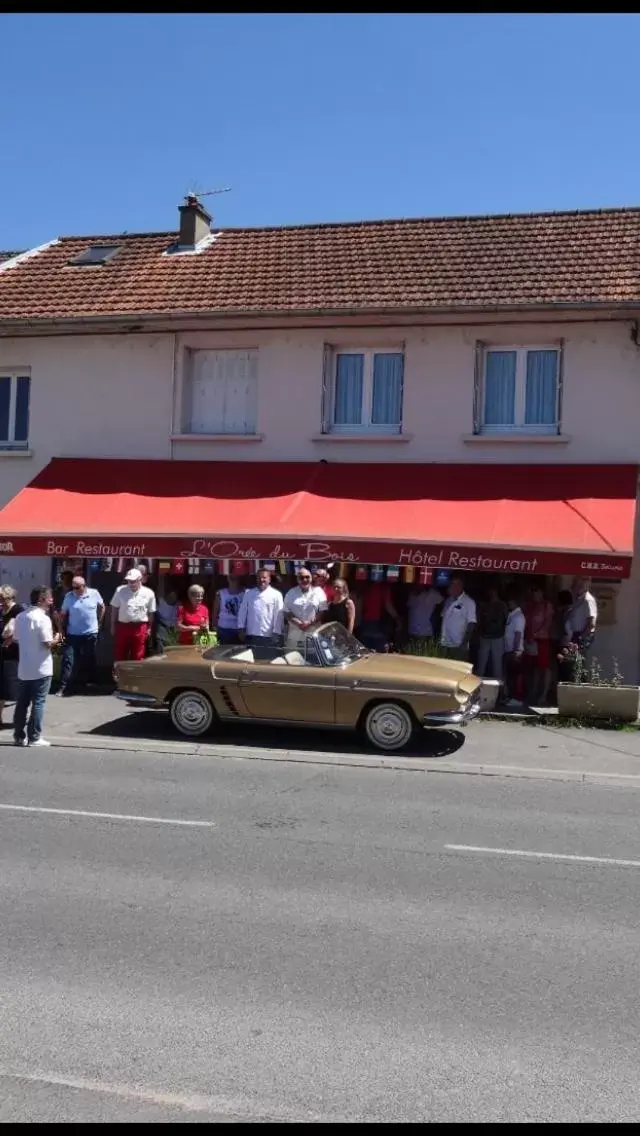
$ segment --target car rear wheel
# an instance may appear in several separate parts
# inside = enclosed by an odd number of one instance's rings
[[[214,722],[214,712],[212,704],[206,695],[196,690],[186,690],[177,694],[171,702],[170,713],[172,723],[181,734],[188,736],[199,736],[208,732]]]
[[[367,712],[364,719],[364,730],[369,741],[378,749],[387,752],[394,752],[407,748],[413,736],[415,728],[413,719],[408,710],[398,703],[384,702],[371,707]]]

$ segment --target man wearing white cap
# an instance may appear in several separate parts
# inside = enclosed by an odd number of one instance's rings
[[[135,568],[128,571],[125,577],[125,583],[117,588],[111,601],[110,609],[111,629],[114,641],[114,661],[141,661],[145,656],[145,648],[151,632],[156,609],[156,597],[151,589],[143,585],[141,572]]]

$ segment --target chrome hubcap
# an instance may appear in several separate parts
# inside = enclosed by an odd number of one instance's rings
[[[190,731],[194,731],[205,727],[208,723],[210,716],[210,710],[208,704],[202,699],[195,695],[182,698],[177,709],[177,718],[182,727]]]
[[[404,713],[397,708],[391,707],[383,707],[378,711],[374,712],[370,720],[370,730],[373,737],[378,743],[386,747],[392,748],[399,745],[408,740],[411,731],[411,727]]]

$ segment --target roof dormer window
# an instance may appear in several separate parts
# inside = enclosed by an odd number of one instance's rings
[[[67,262],[71,266],[86,266],[103,265],[109,262],[117,253],[121,246],[112,244],[97,244],[88,247],[85,251]]]

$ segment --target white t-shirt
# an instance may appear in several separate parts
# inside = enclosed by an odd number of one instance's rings
[[[142,585],[135,592],[126,583],[117,588],[110,605],[118,610],[118,623],[136,623],[149,622],[150,616],[156,612],[156,597],[152,590]]]
[[[40,607],[31,607],[16,617],[14,628],[13,637],[19,648],[18,679],[26,682],[53,676],[53,661],[50,645],[53,640],[52,621]]]
[[[590,619],[597,621],[598,610],[596,598],[588,591],[581,596],[577,598],[569,610],[565,626],[566,632],[570,637],[573,633],[582,634],[586,629]]]
[[[244,629],[247,635],[254,636],[270,636],[282,634],[282,621],[283,599],[281,593],[270,585],[262,591],[255,587],[244,592],[238,614],[237,625],[238,629]]]
[[[521,608],[517,607],[508,613],[505,629],[504,638],[504,651],[507,653],[514,651],[516,634],[520,633],[520,651],[523,647],[524,633],[526,620]]]
[[[323,588],[313,585],[305,592],[298,586],[294,587],[287,592],[284,602],[284,611],[289,613],[295,618],[305,622],[317,622],[319,612],[327,610],[328,605],[326,595]]]
[[[219,592],[219,604],[218,627],[227,630],[233,630],[237,629],[238,623],[238,617],[244,594],[243,590],[235,592],[231,592],[228,588],[222,588]]]
[[[476,604],[466,593],[462,592],[458,597],[449,597],[444,604],[442,620],[441,641],[443,646],[456,648],[462,646],[465,641],[468,625],[477,623]]]
[[[423,637],[429,637],[433,635],[432,618],[435,609],[442,601],[441,593],[432,587],[425,591],[411,595],[408,602],[408,628],[410,636]]]

